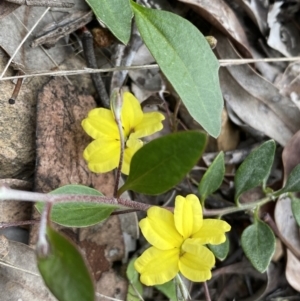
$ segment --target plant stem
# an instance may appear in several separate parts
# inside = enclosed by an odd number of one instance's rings
[[[103,196],[83,195],[74,194],[58,195],[45,194],[41,193],[18,190],[11,189],[4,186],[0,186],[0,200],[18,200],[36,202],[40,202],[47,203],[45,202],[59,203],[76,202],[99,203],[109,204],[114,205],[118,205],[123,207],[130,208],[138,210],[146,211],[152,206],[140,202],[128,200],[120,198],[108,197]]]
[[[204,282],[203,283],[205,298],[206,301],[211,301],[211,299],[207,283],[206,281]]]

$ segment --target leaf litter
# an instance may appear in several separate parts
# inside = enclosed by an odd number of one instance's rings
[[[80,154],[88,142],[80,127],[81,120],[91,108],[97,106],[92,96],[97,97],[88,74],[75,77],[51,79],[44,77],[25,80],[13,105],[8,103],[16,84],[8,81],[0,81],[1,99],[0,136],[0,179],[16,179],[28,181],[33,184],[35,191],[48,192],[64,184],[78,183],[93,187],[110,196],[113,191],[113,174],[101,175],[90,174]],[[220,71],[220,83],[226,106],[224,110],[224,121],[220,137],[216,140],[211,138],[203,158],[213,158],[220,150],[225,152],[226,175],[225,180],[214,196],[207,199],[207,207],[219,208],[233,201],[233,176],[245,155],[255,146],[270,138],[275,140],[278,145],[269,185],[279,188],[295,165],[299,163],[299,84],[299,63],[273,63],[256,64],[222,67]],[[300,56],[299,5],[295,2],[278,1],[273,4],[268,1],[253,0],[225,1],[209,1],[183,0],[172,6],[166,1],[161,1],[160,5],[179,14],[192,22],[206,35],[212,35],[217,39],[216,56],[220,59],[233,59],[265,57]],[[291,210],[291,199],[285,197],[277,201],[275,206],[266,207],[263,211],[274,215],[276,225],[287,250],[286,254],[274,260],[265,274],[261,275],[250,266],[246,269],[247,262],[239,244],[239,235],[251,222],[246,214],[232,215],[227,218],[234,228],[230,236],[231,248],[228,258],[223,262],[218,262],[214,278],[209,284],[213,300],[241,299],[256,300],[293,296],[299,298],[299,258],[290,249],[299,249],[299,229]],[[126,296],[127,283],[115,267],[115,263],[129,256],[128,251],[136,251],[136,242],[138,238],[136,213],[132,213],[127,220],[114,216],[104,223],[90,229],[74,230],[59,228],[66,234],[85,252],[94,275],[98,292],[104,295],[124,300]],[[66,16],[66,12],[53,10],[45,16],[14,57],[13,62],[6,75],[13,75],[17,71],[27,74],[43,71],[83,69],[86,64],[77,41],[81,38],[79,30],[61,39],[50,50],[39,47],[34,49],[29,46],[44,26]],[[39,281],[39,276],[17,271],[13,266],[36,273],[32,249],[22,244],[1,238],[0,243],[1,256],[0,265],[0,300],[34,299],[53,300],[48,291]],[[129,72],[126,84],[144,99],[164,95],[163,106],[153,105],[168,116],[168,123],[181,129],[199,128],[190,116],[165,78],[155,70]],[[0,27],[1,73],[26,34],[46,8],[19,6],[3,1],[0,4]],[[98,66],[102,68],[111,67],[112,63],[123,59],[122,52],[116,50],[121,47],[115,40],[112,45],[102,48],[95,47]],[[192,183],[199,182],[207,165],[201,161],[190,174],[189,178],[176,187],[186,194],[197,187]],[[134,43],[122,49],[133,55],[134,59],[126,64],[147,64],[154,61]],[[201,287],[195,283],[190,293],[193,299],[201,298]],[[247,203],[257,199],[257,192],[250,191],[244,195],[243,202]],[[161,197],[143,197],[143,202],[161,205]],[[36,242],[36,226],[30,230],[30,244]],[[77,0],[74,10],[86,9],[84,1]],[[98,23],[94,20],[86,26],[91,29],[99,27]],[[15,215],[16,221],[28,219],[28,216]],[[103,78],[107,87],[110,83],[111,74]],[[12,282],[15,288],[11,291],[7,288]],[[39,219],[35,213],[32,218]],[[7,261],[8,265],[1,265]]]

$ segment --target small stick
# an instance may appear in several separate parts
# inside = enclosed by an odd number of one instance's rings
[[[16,227],[26,225],[31,225],[36,224],[40,222],[40,220],[28,220],[26,221],[9,222],[8,223],[4,222],[1,222],[0,225],[0,229],[3,229],[11,227]]]
[[[206,280],[204,283],[203,281],[204,292],[206,301],[211,301],[211,299],[208,287]]]
[[[94,51],[93,37],[91,33],[88,29],[84,27],[83,32],[82,41],[83,49],[87,64],[88,67],[91,68],[97,69],[98,67]],[[92,73],[91,76],[95,87],[100,98],[100,102],[99,104],[101,107],[108,108],[110,107],[110,103],[108,94],[101,76],[99,73]]]
[[[8,100],[9,104],[14,104],[20,91],[23,81],[23,79],[17,79],[17,82],[15,86],[14,90],[10,99]],[[25,74],[21,71],[19,71],[18,74]]]

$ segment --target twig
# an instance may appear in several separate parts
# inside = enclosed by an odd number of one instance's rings
[[[39,23],[44,17],[50,9],[50,7],[48,7],[41,16],[36,22],[34,25],[28,32],[14,52],[9,60],[2,73],[0,76],[0,79],[2,79],[5,73],[9,67],[16,54],[17,54],[19,50],[28,38],[29,36],[33,31]]]
[[[128,200],[121,198],[117,198],[101,196],[85,195],[71,194],[61,195],[47,194],[10,189],[10,188],[4,186],[0,186],[0,200],[18,200],[34,202],[41,202],[45,203],[49,202],[58,203],[79,202],[90,203],[101,203],[121,206],[134,209],[143,211],[147,211],[151,206],[140,202]]]
[[[206,280],[204,283],[203,281],[204,292],[206,301],[211,301],[211,299],[208,287]]]
[[[99,73],[119,71],[126,70],[132,70],[155,69],[160,67],[156,64],[151,64],[149,65],[127,66],[120,66],[111,68],[99,69],[94,69],[88,68],[76,70],[65,70],[61,71],[45,72],[16,76],[4,77],[0,77],[0,81],[16,79],[21,78],[26,78],[44,76],[63,76],[70,75],[68,76],[76,75],[94,73]],[[276,58],[254,59],[235,59],[237,60],[230,59],[224,59],[219,61],[221,67],[235,65],[240,65],[258,62],[278,62],[287,61],[285,62],[291,61],[295,62],[296,61],[300,61],[300,57],[294,57],[290,58]]]
[[[90,68],[98,69],[97,62],[95,57],[93,41],[93,37],[89,30],[85,28],[83,30],[82,42],[84,54],[86,59],[87,65]],[[98,73],[93,73],[95,74],[91,74],[92,79],[97,92],[100,99],[100,103],[101,107],[108,108],[110,107],[109,101],[109,97],[105,87],[104,83],[100,74]]]
[[[25,221],[9,222],[5,223],[7,222],[1,222],[0,225],[0,229],[5,229],[5,228],[21,226],[28,225],[36,224],[40,222],[40,220],[29,220]]]

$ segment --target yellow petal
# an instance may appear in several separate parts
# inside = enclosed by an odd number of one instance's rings
[[[135,138],[140,138],[145,137],[151,135],[156,132],[160,131],[163,127],[163,125],[161,121],[165,119],[164,115],[158,112],[151,112],[149,113],[145,113],[141,122],[135,126],[134,131],[130,136],[130,137]]]
[[[133,139],[129,139],[126,144],[127,147],[125,148],[123,162],[122,169],[122,173],[128,175],[130,171],[130,166],[131,160],[134,154],[143,146],[143,142],[141,140]]]
[[[211,278],[211,269],[215,263],[215,259],[213,253],[205,247],[198,244],[193,243],[193,240],[189,239],[183,243],[182,249],[186,251],[179,259],[179,269],[182,274],[188,279],[195,282],[202,282],[207,280]]]
[[[147,212],[147,217],[140,221],[139,225],[144,236],[149,243],[155,247],[161,250],[168,250],[176,247],[178,248],[182,245],[183,240],[182,236],[178,233],[175,227],[173,214],[169,211],[165,209],[158,207],[151,207]]]
[[[107,138],[102,138],[94,141],[89,144],[84,151],[83,155],[84,159],[88,162],[88,168],[92,171],[96,173],[102,173],[110,171],[117,167],[119,162],[120,152],[120,142],[113,139]]]
[[[146,285],[151,286],[165,283],[169,281],[175,277],[179,270],[178,265],[179,253],[179,249],[173,249],[165,251],[160,250],[154,247],[150,247],[135,261],[134,265],[136,270],[141,274],[140,281]]]
[[[194,238],[198,240],[200,244],[211,244],[216,245],[225,242],[226,239],[225,232],[228,232],[231,228],[231,226],[226,222],[221,220],[213,219],[204,219],[203,222],[201,229],[192,236]]]
[[[119,140],[119,132],[115,121],[112,113],[110,110],[102,108],[98,108],[90,111],[87,118],[82,121],[82,126],[87,134],[93,138],[96,139],[103,137],[107,137],[114,138]]]
[[[177,196],[175,200],[174,219],[176,228],[178,231],[185,239],[189,237],[194,233],[198,231],[201,227],[203,219],[202,214],[202,208],[199,200],[196,195],[190,194],[185,198],[181,196]]]
[[[123,97],[122,113],[121,114],[122,123],[126,138],[127,137],[128,137],[130,133],[135,127],[138,124],[142,121],[143,117],[143,113],[139,102],[135,97],[134,95],[128,92],[124,92]]]

